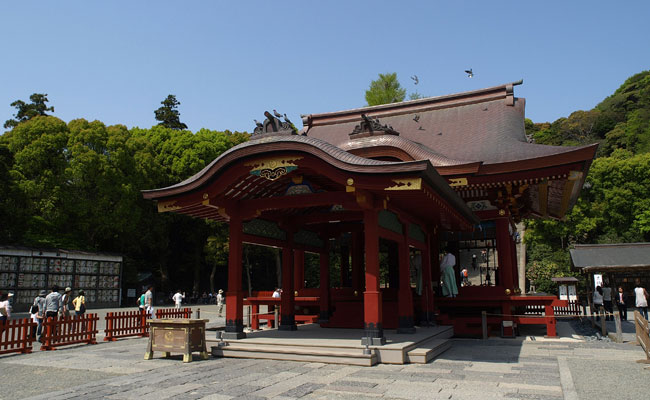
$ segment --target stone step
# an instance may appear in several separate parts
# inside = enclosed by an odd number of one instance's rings
[[[450,348],[452,344],[451,340],[444,339],[433,338],[425,342],[418,344],[417,347],[411,350],[406,353],[406,362],[410,363],[425,364],[427,363]]]
[[[363,354],[363,349],[340,349],[320,347],[296,346],[266,345],[252,344],[245,345],[237,344],[230,344],[226,346],[212,346],[211,351],[213,356],[218,357],[251,358],[298,361],[318,362],[336,364],[354,365],[363,366],[371,366],[377,364],[377,356],[373,351],[371,355]]]

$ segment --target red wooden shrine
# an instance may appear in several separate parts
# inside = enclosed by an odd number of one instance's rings
[[[476,322],[484,310],[492,313],[490,320],[495,324],[505,320],[517,321],[516,311],[527,304],[551,306],[554,296],[524,296],[518,286],[514,223],[525,217],[562,218],[577,199],[597,146],[562,147],[531,144],[524,135],[524,99],[514,97],[514,83],[470,92],[331,113],[303,116],[303,129],[297,133],[288,119],[265,112],[265,123],[259,123],[250,140],[227,151],[194,176],[173,186],[143,192],[145,198],[156,200],[159,212],[173,212],[230,223],[229,277],[226,306],[226,337],[243,338],[242,246],[244,242],[282,248],[282,288],[280,329],[296,330],[296,306],[317,308],[322,327],[363,327],[368,343],[383,343],[383,329],[393,329],[406,334],[435,321],[454,324],[456,334],[481,334]],[[440,298],[435,288],[440,280],[439,249],[443,241],[461,261],[461,249],[472,243],[492,243],[492,279],[480,285],[461,287],[457,298]],[[304,252],[320,255],[320,289],[304,289]],[[333,288],[330,279],[330,241],[341,237],[341,287]],[[388,246],[388,272],[382,276],[380,269],[380,240]],[[553,315],[542,320],[551,336],[555,335]],[[519,323],[531,323],[530,318],[521,318]]]

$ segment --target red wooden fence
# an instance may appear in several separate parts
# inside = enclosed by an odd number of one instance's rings
[[[28,353],[32,353],[32,343],[33,341],[31,332],[35,332],[37,324],[33,322],[28,318],[23,319],[9,319],[3,325],[0,321],[0,354],[13,353],[11,352]]]
[[[191,308],[186,308],[180,309],[170,308],[168,309],[156,309],[155,314],[157,319],[170,318],[183,318],[187,319],[191,318],[191,314],[192,312]]]
[[[137,311],[113,312],[108,312],[105,318],[106,322],[105,335],[104,341],[114,341],[118,338],[133,336],[148,337],[148,326],[145,322],[149,315],[143,310],[135,310]]]
[[[55,347],[81,343],[96,344],[97,324],[98,318],[97,314],[85,314],[80,316],[62,317],[49,318],[43,324],[43,333],[41,350],[55,350]]]

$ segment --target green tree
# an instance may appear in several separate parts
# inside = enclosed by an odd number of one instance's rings
[[[45,116],[47,111],[55,112],[53,107],[47,107],[45,103],[48,102],[47,94],[41,94],[35,93],[30,96],[31,103],[26,103],[21,100],[16,100],[10,104],[11,107],[15,107],[18,111],[14,115],[15,119],[7,120],[4,125],[4,128],[14,128],[21,122],[28,120],[36,116]]]
[[[0,243],[9,244],[20,244],[26,227],[27,210],[25,208],[26,198],[20,189],[12,173],[11,169],[14,163],[13,156],[7,145],[0,142],[0,194],[0,221]]]
[[[162,107],[154,111],[156,120],[160,121],[159,125],[176,130],[180,130],[187,129],[187,125],[180,121],[180,114],[177,108],[181,103],[176,99],[175,95],[169,94],[166,99],[161,102]]]
[[[397,73],[380,74],[378,79],[371,82],[370,87],[365,93],[365,98],[368,106],[372,106],[391,103],[400,102],[404,101],[406,94],[406,89],[402,88],[397,78]]]

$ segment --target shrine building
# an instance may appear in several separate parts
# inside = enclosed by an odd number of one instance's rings
[[[265,113],[266,119],[256,127],[249,140],[226,151],[197,174],[173,186],[143,192],[144,198],[156,201],[159,212],[172,212],[229,223],[230,242],[226,312],[226,339],[244,338],[244,305],[280,305],[279,330],[292,331],[300,321],[318,322],[322,328],[363,328],[363,342],[381,347],[388,330],[409,336],[422,327],[436,324],[453,326],[456,335],[481,335],[481,311],[489,311],[488,324],[493,332],[505,322],[546,324],[548,336],[556,336],[552,305],[559,304],[554,296],[525,295],[518,285],[515,224],[523,218],[563,218],[577,200],[598,145],[564,147],[535,144],[526,139],[524,124],[525,99],[514,96],[514,87],[522,81],[479,90],[377,106],[303,116],[303,129],[297,132],[289,120],[277,113]],[[282,299],[272,299],[269,292],[245,297],[242,285],[242,245],[248,243],[280,248],[282,256]],[[441,297],[439,264],[441,247],[447,247],[456,257],[458,297]],[[306,288],[304,273],[305,253],[319,255],[319,288]],[[541,319],[518,316],[516,310],[527,305],[544,305],[547,311]],[[336,286],[331,283],[330,259],[335,243],[342,276]],[[459,271],[467,267],[470,278],[461,288]]]

